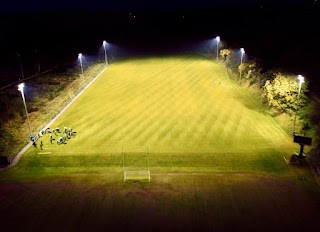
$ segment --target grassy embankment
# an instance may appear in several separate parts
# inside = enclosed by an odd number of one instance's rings
[[[63,107],[69,103],[82,88],[87,83],[95,77],[103,68],[104,64],[99,63],[97,64],[93,64],[89,67],[85,69],[84,78],[73,70],[71,69],[64,71],[54,71],[26,80],[24,89],[27,107],[31,124],[31,127],[33,135],[37,134],[46,124],[60,112]],[[17,86],[11,86],[0,91],[1,99],[0,97],[1,115],[0,122],[1,126],[0,135],[0,155],[9,157],[11,159],[29,142],[28,138],[29,132],[25,111],[21,97],[21,93],[17,90]]]

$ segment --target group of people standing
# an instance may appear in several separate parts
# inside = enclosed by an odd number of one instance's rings
[[[41,130],[35,137],[30,137],[31,141],[33,142],[33,146],[37,149],[37,145],[36,141],[40,139],[42,137],[46,135],[44,134],[49,134],[50,138],[50,143],[52,144],[55,139],[58,145],[63,144],[65,144],[67,139],[71,139],[71,137],[74,137],[76,132],[73,132],[72,128],[65,127],[62,129],[61,129],[57,127],[57,128],[50,130],[50,128],[46,128],[45,130]],[[41,139],[40,143],[40,147],[42,151],[44,145]],[[55,138],[53,138],[53,135],[55,135]]]

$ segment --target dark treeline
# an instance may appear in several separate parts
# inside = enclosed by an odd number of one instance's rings
[[[229,47],[244,47],[247,55],[258,58],[268,67],[279,67],[289,71],[301,74],[313,80],[314,85],[310,85],[311,89],[318,90],[320,72],[317,67],[319,59],[320,45],[320,30],[317,24],[320,20],[319,8],[308,4],[287,5],[283,4],[279,6],[266,4],[262,7],[258,4],[232,7],[225,6],[205,8],[192,8],[164,10],[153,9],[116,11],[87,11],[83,10],[73,11],[40,12],[0,15],[1,37],[0,75],[1,79],[17,79],[21,74],[17,57],[17,53],[21,53],[21,59],[26,76],[34,73],[36,69],[36,63],[40,63],[42,70],[50,68],[58,64],[71,64],[75,62],[79,52],[96,56],[99,52],[103,40],[135,52],[145,52],[150,54],[169,53],[175,53],[189,49],[181,44],[190,44],[194,41],[198,41],[213,38],[219,34],[223,42]]]

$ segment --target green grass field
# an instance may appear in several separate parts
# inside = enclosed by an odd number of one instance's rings
[[[55,225],[58,220],[64,221],[66,229],[89,229],[91,224],[98,228],[125,227],[166,230],[200,229],[204,230],[234,228],[273,229],[315,228],[319,217],[319,189],[309,168],[287,166],[286,161],[298,147],[292,143],[292,139],[264,106],[254,100],[251,94],[237,84],[220,65],[206,59],[191,57],[164,57],[123,61],[112,64],[54,124],[51,128],[72,127],[77,135],[62,145],[50,144],[48,135],[43,136],[44,149],[30,147],[15,167],[0,174],[0,182],[4,187],[0,195],[6,203],[1,206],[0,212],[6,213],[9,223],[16,218],[23,218],[21,225],[37,230],[47,225]],[[147,148],[150,161],[151,183],[135,182],[123,183],[123,150],[126,170],[145,170],[147,166]],[[30,211],[37,215],[37,223],[20,208],[14,208],[17,203],[30,207]],[[15,192],[27,189],[23,195],[16,196]],[[38,206],[32,204],[36,198]]]
[[[252,101],[228,76],[224,69],[207,60],[199,60],[180,58],[153,58],[120,63],[112,65],[67,111],[53,126],[61,128],[65,126],[73,128],[77,133],[76,138],[68,141],[66,145],[49,144],[49,137],[43,139],[45,152],[53,152],[46,155],[41,155],[38,160],[43,168],[60,166],[84,168],[93,167],[101,167],[118,171],[122,171],[122,146],[125,153],[138,153],[149,148],[150,154],[150,164],[153,171],[175,172],[256,171],[276,171],[287,165],[283,161],[283,155],[291,153],[293,148],[292,140],[272,117],[260,106]],[[39,150],[30,149],[18,166],[29,166]]]

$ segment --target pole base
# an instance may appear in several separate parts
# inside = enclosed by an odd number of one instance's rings
[[[297,153],[294,154],[293,153],[290,159],[290,164],[295,165],[305,165],[306,163],[306,156],[305,154],[301,155],[300,155]]]

